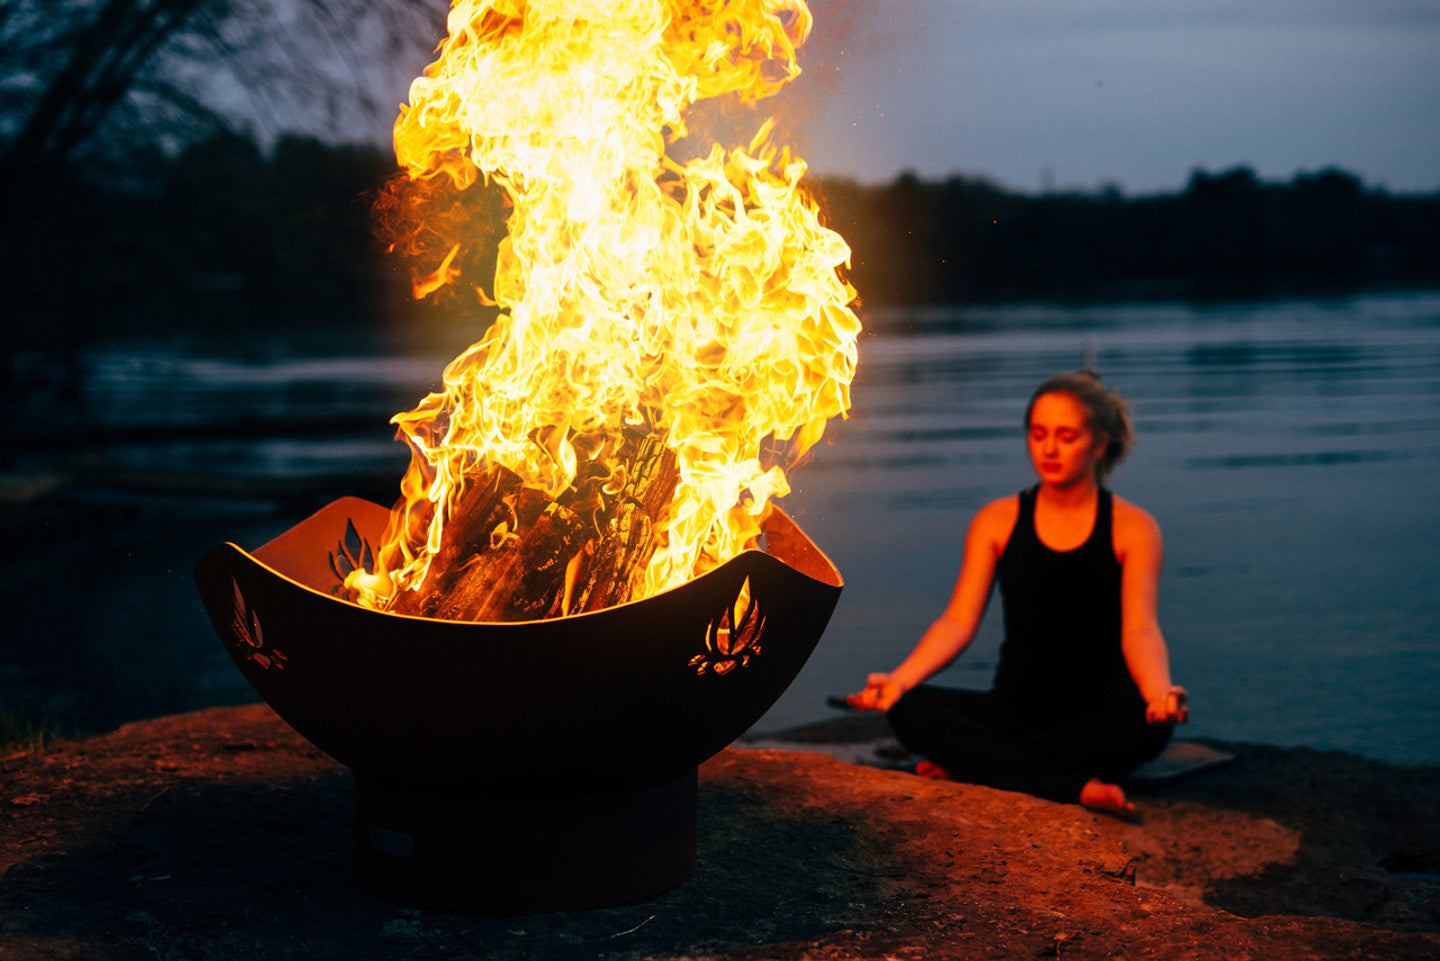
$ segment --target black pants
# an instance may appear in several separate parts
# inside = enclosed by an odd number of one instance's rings
[[[1061,718],[1038,721],[1004,702],[992,692],[924,686],[911,690],[889,710],[889,721],[898,739],[909,751],[926,756],[956,780],[1026,793],[1056,801],[1075,803],[1084,784],[1094,777],[1113,782],[1161,753],[1170,739],[1172,727],[1145,723],[1143,706],[1122,702],[1099,712],[1069,712]]]

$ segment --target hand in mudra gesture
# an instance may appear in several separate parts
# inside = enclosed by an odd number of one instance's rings
[[[848,695],[845,700],[851,709],[859,711],[886,711],[906,693],[906,687],[887,673],[875,673],[868,676],[866,688],[856,693]]]
[[[1151,724],[1181,724],[1188,721],[1189,713],[1187,704],[1188,700],[1188,693],[1184,687],[1176,685],[1171,687],[1167,693],[1151,701],[1146,707],[1146,721]]]

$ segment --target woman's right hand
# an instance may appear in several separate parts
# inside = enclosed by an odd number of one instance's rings
[[[1147,705],[1146,717],[1147,723],[1159,725],[1173,725],[1186,723],[1189,719],[1188,700],[1188,691],[1182,686],[1174,685],[1164,694]]]
[[[866,688],[847,697],[847,703],[856,711],[887,711],[907,692],[907,688],[889,673],[875,673],[868,676]]]

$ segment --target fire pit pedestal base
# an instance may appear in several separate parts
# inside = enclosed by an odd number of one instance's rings
[[[364,885],[384,897],[414,906],[490,914],[511,914],[604,907],[645,899],[677,885],[694,870],[697,852],[697,769],[670,782],[608,794],[552,798],[513,798],[466,794],[427,793],[396,788],[356,774],[358,876]]]

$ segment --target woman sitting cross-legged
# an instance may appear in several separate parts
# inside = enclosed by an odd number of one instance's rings
[[[1128,819],[1136,815],[1118,780],[1165,749],[1175,724],[1188,720],[1187,691],[1171,682],[1168,653],[1155,611],[1163,550],[1160,529],[1148,512],[1111,493],[1103,483],[1134,440],[1126,403],[1087,371],[1051,377],[1032,396],[1025,418],[1029,452],[1039,483],[1019,494],[990,502],[976,514],[967,532],[962,566],[948,606],[900,665],[888,673],[871,674],[864,689],[846,698],[853,709],[886,711],[895,734],[907,749],[928,758],[916,771],[1068,802]],[[1005,638],[991,691],[940,688],[923,683],[955,660],[972,641],[997,579],[1002,596]]]

